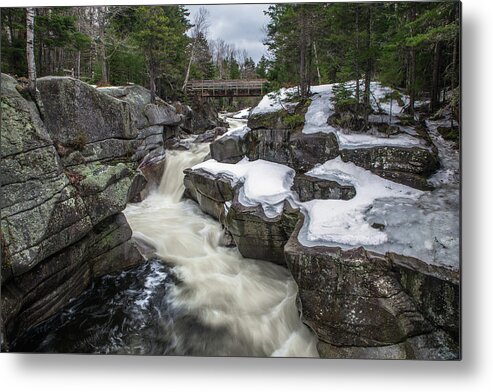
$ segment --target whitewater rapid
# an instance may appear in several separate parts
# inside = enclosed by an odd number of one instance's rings
[[[180,283],[170,286],[167,294],[169,306],[177,313],[195,318],[205,327],[201,339],[201,348],[197,353],[205,355],[317,357],[316,337],[301,321],[297,306],[297,286],[287,269],[268,262],[243,258],[235,248],[221,247],[223,230],[220,224],[202,212],[193,201],[181,199],[184,191],[183,170],[203,161],[209,151],[208,144],[196,144],[188,151],[168,151],[164,173],[159,187],[140,203],[128,205],[124,212],[137,240],[143,240],[154,247],[158,258],[172,267],[172,271]],[[180,339],[187,339],[187,331],[179,331]]]

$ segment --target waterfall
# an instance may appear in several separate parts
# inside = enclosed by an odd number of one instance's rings
[[[170,151],[166,158],[166,165],[159,188],[140,203],[127,206],[125,214],[136,238],[144,239],[155,247],[157,256],[165,263],[169,264],[180,283],[170,286],[169,302],[177,314],[186,315],[200,321],[203,326],[198,337],[194,340],[200,347],[193,352],[203,355],[291,356],[295,357],[318,356],[315,336],[300,320],[296,304],[297,294],[297,285],[287,270],[270,262],[242,258],[237,249],[220,246],[223,230],[220,224],[202,212],[193,201],[182,199],[184,170],[202,161],[209,151],[208,144],[194,145],[189,151]],[[191,338],[186,330],[175,333],[178,346]]]

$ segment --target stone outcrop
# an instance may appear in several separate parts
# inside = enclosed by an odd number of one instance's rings
[[[186,169],[184,178],[185,192],[185,196],[194,200],[198,203],[203,212],[218,220],[222,220],[224,212],[224,207],[225,203],[233,201],[236,189],[231,185],[231,179],[224,175],[216,176],[212,175],[205,171],[200,169],[196,170]]]
[[[285,207],[284,214],[271,218],[266,216],[261,206],[251,207],[245,207],[238,200],[238,193],[237,193],[223,216],[221,221],[226,229],[232,236],[240,252],[244,257],[265,260],[281,265],[285,266],[284,247],[292,230],[291,224],[293,220],[293,212],[296,220],[297,213],[291,210],[288,205]]]
[[[131,231],[122,212],[128,201],[139,201],[147,182],[146,173],[151,180],[164,156],[163,143],[166,136],[174,133],[182,120],[173,107],[161,101],[151,105],[148,91],[138,86],[119,88],[97,89],[72,78],[48,77],[39,79],[37,83],[42,106],[22,96],[16,80],[2,74],[1,85],[2,130],[1,137],[1,171],[2,193],[1,203],[2,287],[2,315],[4,348],[19,334],[55,313],[86,288],[93,278],[134,266],[143,260],[131,237]],[[141,160],[146,171],[137,169]],[[43,107],[42,117],[37,107]]]
[[[245,149],[245,155],[251,160],[262,159],[290,166],[300,174],[312,169],[317,163],[321,163],[339,156],[339,148],[335,135],[322,133],[308,134],[303,134],[304,117],[310,101],[298,103],[292,112],[286,110],[264,113],[252,113],[248,119],[248,126],[251,130],[246,135],[244,139]]]

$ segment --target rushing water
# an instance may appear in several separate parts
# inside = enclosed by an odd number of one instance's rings
[[[98,279],[93,286],[61,312],[17,341],[13,351],[93,352],[169,355],[240,356],[317,356],[316,338],[300,320],[297,308],[297,286],[286,269],[268,262],[243,258],[236,249],[221,246],[223,231],[219,223],[202,213],[194,202],[183,199],[183,170],[202,161],[209,151],[207,144],[197,144],[188,151],[172,151],[167,153],[166,166],[159,188],[140,203],[129,205],[124,212],[136,238],[154,247],[156,256],[137,268]]]

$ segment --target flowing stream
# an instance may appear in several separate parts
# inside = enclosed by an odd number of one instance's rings
[[[90,352],[167,355],[238,356],[272,356],[311,357],[318,356],[315,336],[300,320],[297,305],[297,286],[287,270],[269,262],[242,258],[237,249],[221,246],[223,231],[220,224],[202,212],[193,201],[183,199],[183,170],[201,162],[209,151],[208,144],[194,144],[189,151],[168,151],[166,159],[166,167],[159,187],[140,203],[128,205],[124,212],[136,239],[151,244],[157,257],[152,257],[143,265],[123,273],[106,276],[95,281],[91,287],[65,309],[28,333],[16,343],[16,351]]]

